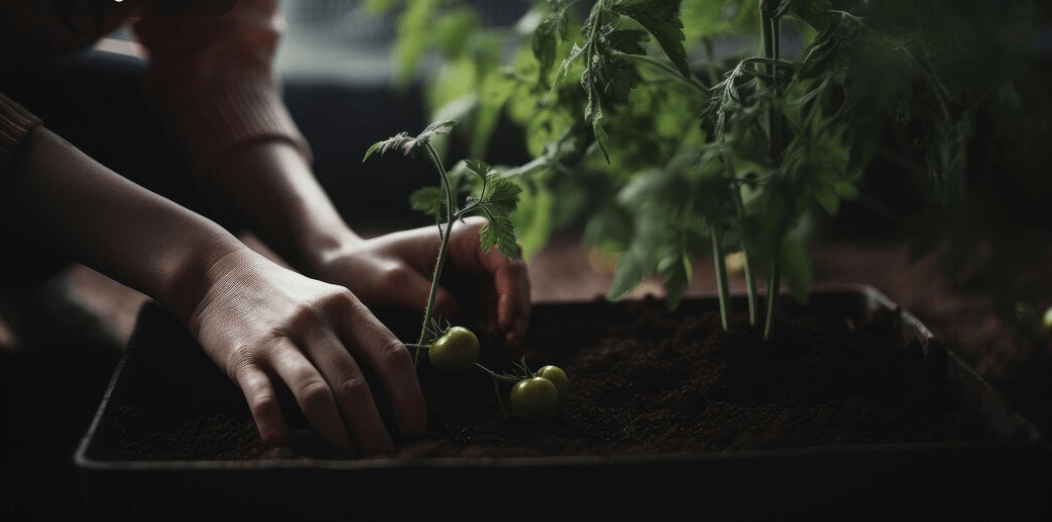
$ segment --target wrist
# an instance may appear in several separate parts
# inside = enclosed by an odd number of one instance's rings
[[[170,311],[184,324],[189,325],[192,317],[200,307],[206,296],[236,259],[247,259],[258,254],[234,238],[233,241],[224,241],[195,248],[193,252],[177,263],[177,267],[160,287],[160,291],[154,297],[160,304]]]
[[[248,147],[227,158],[214,175],[212,183],[242,224],[258,236],[285,261],[300,271],[313,274],[335,253],[353,247],[362,241],[350,228],[338,213],[327,195],[318,183],[310,167],[296,149],[281,141],[270,141]]]
[[[318,227],[302,233],[298,242],[299,259],[302,264],[301,269],[309,276],[316,277],[325,272],[325,267],[348,252],[359,249],[365,240],[348,227],[343,226]]]

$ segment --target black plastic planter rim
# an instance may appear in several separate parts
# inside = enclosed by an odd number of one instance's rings
[[[685,454],[517,457],[483,458],[460,457],[452,458],[383,458],[356,460],[332,460],[305,458],[253,460],[179,460],[108,461],[92,455],[97,436],[105,417],[113,392],[131,351],[127,350],[118,365],[88,431],[82,439],[74,456],[75,463],[80,469],[105,471],[166,470],[207,470],[298,469],[363,470],[458,467],[463,468],[600,466],[620,465],[629,466],[652,463],[675,462],[701,462],[717,460],[788,459],[819,454],[836,454],[959,451],[987,447],[967,442],[825,445],[806,447]],[[997,393],[969,366],[954,353],[947,349],[951,365],[975,381],[984,408],[993,410],[1000,423],[998,438],[1004,442],[1003,447],[1034,447],[1040,443],[1042,436],[1033,425],[1021,416],[1011,411]],[[904,334],[930,340],[933,335],[915,316],[900,308],[882,293],[868,285],[818,286],[812,294],[856,293],[865,299],[871,309],[884,308],[898,312]],[[715,293],[690,294],[684,299],[715,299]],[[534,306],[559,306],[588,301],[534,303]],[[745,297],[740,294],[735,294],[737,300]]]

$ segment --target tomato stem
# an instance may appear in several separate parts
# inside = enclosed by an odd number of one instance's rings
[[[432,145],[428,142],[425,147],[440,176],[442,185],[445,191],[447,199],[446,211],[447,215],[445,232],[443,234],[441,224],[438,225],[441,238],[441,244],[432,278],[432,282],[427,303],[424,314],[422,330],[414,352],[414,363],[419,363],[421,352],[427,337],[428,327],[431,323],[440,280],[447,254],[451,230],[455,220],[454,216],[455,200],[452,188],[448,179],[448,175],[440,160],[439,155]]]

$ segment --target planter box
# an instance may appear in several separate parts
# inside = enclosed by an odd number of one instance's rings
[[[843,443],[702,451],[649,452],[642,449],[625,453],[391,458],[337,460],[305,450],[293,458],[238,458],[220,455],[185,460],[138,457],[117,451],[116,419],[132,410],[148,425],[178,426],[201,418],[250,420],[240,392],[202,353],[182,327],[167,312],[152,303],[143,308],[132,340],[75,458],[83,477],[88,508],[97,518],[188,519],[202,515],[296,519],[424,514],[499,516],[521,509],[564,514],[669,516],[687,511],[727,519],[824,515],[842,518],[928,514],[940,517],[1035,519],[1045,512],[1050,481],[1048,453],[1036,428],[1009,408],[985,382],[957,356],[937,342],[921,323],[870,287],[838,287],[817,290],[802,311],[853,322],[884,313],[903,340],[935,362],[936,379],[945,378],[953,397],[975,421],[977,432],[964,439],[867,444],[852,438]],[[535,304],[531,328],[562,318],[596,314],[622,322],[628,303],[598,301]],[[694,312],[717,309],[714,296],[686,298],[680,309]],[[416,318],[390,319],[391,328],[403,338],[415,338]],[[231,443],[258,435],[243,430],[218,435]],[[736,310],[744,309],[744,296],[734,296]]]

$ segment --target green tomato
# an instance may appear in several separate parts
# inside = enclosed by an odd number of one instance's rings
[[[478,360],[480,353],[480,346],[477,337],[469,329],[457,326],[449,329],[446,333],[433,342],[428,351],[428,356],[433,366],[442,373],[461,373],[474,367]]]
[[[510,393],[510,406],[513,413],[521,419],[532,421],[544,419],[554,414],[558,407],[559,399],[559,393],[552,381],[542,377],[534,377],[521,380],[514,385]]]
[[[1037,327],[1037,333],[1040,338],[1045,338],[1052,334],[1052,307],[1049,307],[1041,318]]]
[[[558,392],[560,402],[566,398],[569,386],[569,381],[565,372],[559,367],[552,365],[548,365],[541,368],[537,371],[536,376],[545,378],[549,380],[555,385]]]

